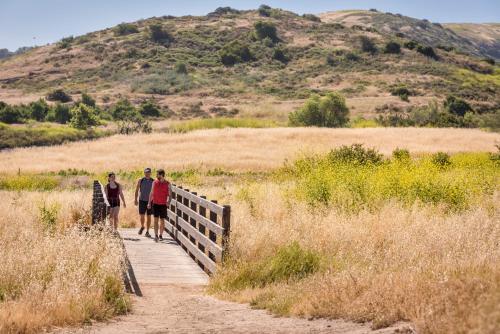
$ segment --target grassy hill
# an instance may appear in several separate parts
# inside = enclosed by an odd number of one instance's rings
[[[135,103],[152,97],[160,104],[171,108],[174,118],[219,116],[234,108],[232,114],[282,119],[312,93],[325,93],[336,89],[345,95],[352,114],[373,117],[386,111],[427,104],[434,99],[442,100],[450,94],[467,100],[478,112],[491,112],[499,108],[500,94],[500,70],[498,66],[484,61],[482,51],[473,43],[438,24],[397,15],[366,11],[335,12],[321,15],[321,22],[315,15],[301,16],[283,10],[266,8],[253,11],[239,11],[228,8],[220,8],[207,16],[155,17],[75,37],[68,37],[55,44],[36,48],[23,54],[0,60],[0,100],[10,103],[28,102],[44,96],[55,88],[61,88],[71,95],[87,92],[96,98],[99,104],[110,105],[125,95]],[[389,41],[397,42],[401,51],[397,53],[384,52]],[[373,50],[363,50],[361,43],[363,36],[375,44]],[[399,97],[396,90],[402,86],[408,90],[408,102]],[[261,33],[256,33],[255,25],[259,22],[269,23],[276,28],[276,37],[268,25],[261,25]],[[432,57],[424,54],[426,45],[434,45]]]
[[[483,51],[483,54],[496,59],[500,59],[500,24],[498,23],[483,24],[463,23],[450,23],[443,26],[452,30],[458,35],[466,38],[473,43],[474,46]]]

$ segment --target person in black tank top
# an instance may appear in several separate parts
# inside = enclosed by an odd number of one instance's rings
[[[138,180],[137,183],[135,193],[135,205],[138,206],[141,226],[138,233],[141,236],[143,232],[145,227],[145,219],[146,221],[146,237],[151,237],[149,230],[151,225],[151,221],[152,209],[148,207],[148,203],[150,194],[152,187],[153,181],[155,181],[151,177],[151,168],[144,168],[144,177]]]
[[[121,185],[116,182],[116,175],[112,172],[108,174],[108,183],[105,188],[106,196],[108,200],[110,207],[110,212],[109,214],[110,222],[114,230],[117,230],[119,221],[119,216],[120,205],[122,201],[125,209],[126,205]]]

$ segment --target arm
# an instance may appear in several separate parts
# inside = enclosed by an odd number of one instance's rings
[[[152,207],[153,195],[154,190],[155,186],[155,183],[153,182],[151,190],[149,197],[148,206],[148,208],[151,208]]]
[[[140,181],[140,178],[137,182],[136,188],[135,190],[134,203],[137,207],[138,203],[138,197],[140,186],[141,179]]]
[[[123,203],[123,207],[126,208],[126,204],[122,189],[122,187],[120,184],[119,189],[119,196],[120,196]]]
[[[172,196],[172,188],[170,183],[169,181],[168,187],[168,191],[167,204],[167,208],[170,208]]]

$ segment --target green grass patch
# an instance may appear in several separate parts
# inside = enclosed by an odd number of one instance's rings
[[[212,286],[215,290],[222,288],[232,290],[237,290],[249,287],[263,287],[269,284],[283,282],[290,282],[302,279],[318,271],[321,265],[321,258],[319,254],[301,247],[298,242],[293,242],[278,249],[276,253],[262,259],[257,262],[227,264],[234,267],[224,271],[224,276],[218,278]]]
[[[1,123],[0,124],[0,149],[5,149],[19,147],[38,146],[57,145],[66,142],[100,138],[109,134],[108,132],[91,129],[92,130],[78,130],[70,127],[47,124],[38,124],[35,126],[11,126]]]
[[[280,126],[277,122],[270,120],[259,119],[253,118],[209,118],[207,119],[198,119],[187,121],[182,122],[174,124],[169,127],[169,131],[179,133],[184,133],[197,130],[208,129],[238,128],[267,128]]]
[[[370,119],[366,119],[362,117],[352,119],[349,123],[349,127],[352,128],[368,128],[381,127],[381,126],[376,120]]]

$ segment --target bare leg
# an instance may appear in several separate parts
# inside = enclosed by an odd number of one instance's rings
[[[116,207],[115,209],[114,216],[115,214],[114,226],[114,230],[116,231],[118,227],[119,221],[119,215],[120,207]]]
[[[141,227],[144,228],[145,219],[145,215],[143,213],[142,215],[141,213],[140,218]]]
[[[165,219],[163,218],[161,218],[160,225],[160,234],[159,232],[160,236],[161,236],[165,228]]]
[[[151,224],[151,215],[147,215],[146,220],[146,232],[150,232],[149,231]],[[142,226],[144,226],[143,224]]]
[[[154,227],[155,237],[158,236],[158,221],[159,217],[154,217]]]

